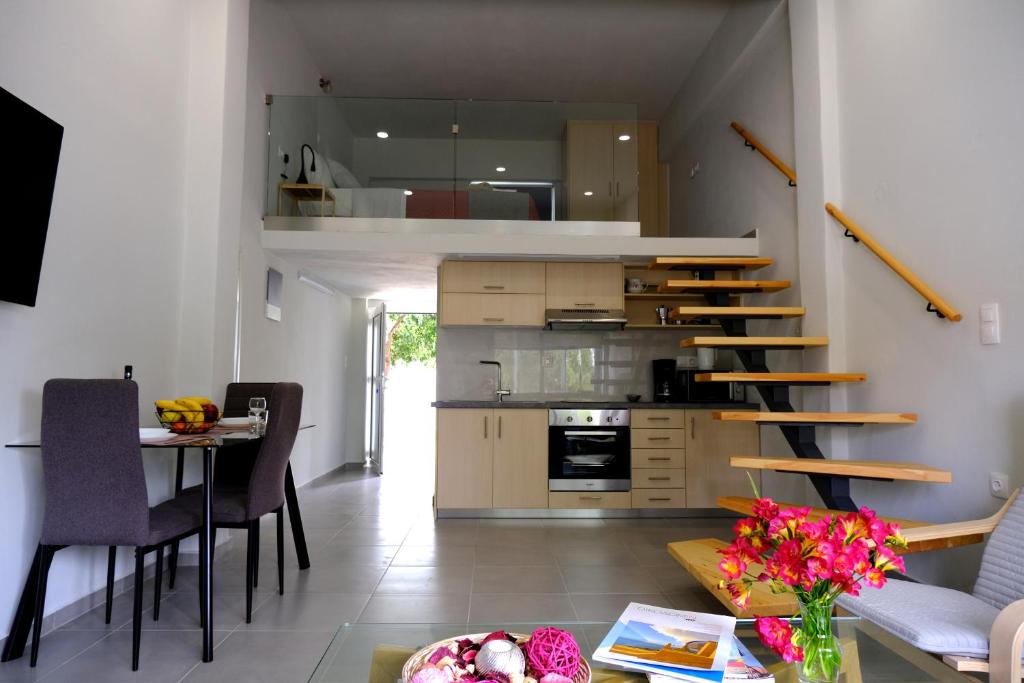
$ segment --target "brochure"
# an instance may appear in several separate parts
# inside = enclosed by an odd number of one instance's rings
[[[594,660],[623,668],[658,674],[666,674],[674,678],[719,683],[723,680],[732,650],[733,633],[735,626],[735,617],[682,611],[631,602],[595,651]]]
[[[733,651],[725,672],[723,683],[727,683],[756,680],[762,683],[774,683],[775,678],[738,638],[733,637]],[[650,683],[674,683],[680,679],[669,675],[649,673],[648,676]]]

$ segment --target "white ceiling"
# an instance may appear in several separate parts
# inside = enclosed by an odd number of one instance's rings
[[[332,79],[336,96],[516,100],[554,100],[566,102],[636,103],[640,119],[659,119],[731,5],[728,0],[276,0],[290,15],[324,77]]]

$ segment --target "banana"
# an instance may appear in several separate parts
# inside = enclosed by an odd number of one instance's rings
[[[155,404],[157,408],[166,409],[175,409],[179,408],[177,401],[173,400],[156,400]]]
[[[186,411],[183,417],[187,422],[200,423],[204,421],[204,413],[202,405],[196,401],[188,398],[181,398],[176,402]]]
[[[193,401],[199,404],[201,407],[210,404],[214,402],[210,399],[205,397],[199,396],[191,396],[189,397],[184,397],[177,399],[179,402],[184,401]]]

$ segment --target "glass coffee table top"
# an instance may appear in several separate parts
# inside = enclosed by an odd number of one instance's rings
[[[575,622],[571,623],[377,624],[344,624],[339,628],[310,680],[316,683],[401,683],[400,670],[406,656],[400,648],[417,649],[440,640],[458,635],[500,630],[528,633],[540,626],[554,626],[573,632],[592,667],[599,669],[601,665],[592,661],[593,651],[613,625],[609,622]],[[855,617],[836,618],[836,632],[844,648],[844,671],[839,680],[848,683],[873,682],[907,683],[975,680],[956,672],[936,658],[910,646],[873,625]],[[795,666],[785,664],[758,641],[750,620],[738,620],[736,633],[755,655],[774,675],[777,683],[797,683]],[[377,646],[395,646],[382,649],[378,660],[373,661]]]

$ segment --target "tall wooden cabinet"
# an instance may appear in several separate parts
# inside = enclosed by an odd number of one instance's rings
[[[547,441],[548,412],[542,409],[443,409],[437,411],[436,507],[440,509],[465,508],[546,508],[548,503]]]
[[[686,410],[685,412],[687,423],[685,457],[687,506],[693,508],[716,508],[716,497],[730,495],[753,496],[746,469],[730,467],[730,456],[745,454],[755,454],[760,452],[759,430],[756,424],[712,420],[712,410]],[[751,472],[755,482],[760,490],[760,472]]]

